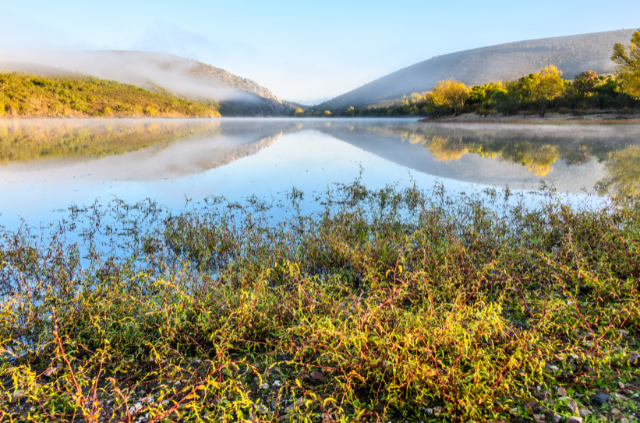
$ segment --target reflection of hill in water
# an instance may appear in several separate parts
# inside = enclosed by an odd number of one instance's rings
[[[0,141],[3,148],[0,157],[5,165],[15,171],[26,171],[40,169],[57,172],[60,176],[68,173],[86,175],[91,179],[146,180],[181,177],[203,172],[232,162],[240,158],[252,155],[273,144],[282,133],[298,129],[297,125],[265,121],[133,120],[83,120],[27,121],[0,122]]]
[[[28,121],[0,121],[0,164],[28,176],[30,170],[45,169],[61,177],[81,175],[94,180],[148,180],[184,177],[229,164],[238,159],[252,155],[272,145],[280,135],[307,130],[316,130],[383,158],[419,172],[468,182],[517,188],[536,188],[542,180],[561,191],[578,192],[599,186],[603,192],[619,191],[627,195],[640,195],[640,126],[584,126],[448,124],[424,124],[394,120],[117,120],[82,120]],[[385,169],[365,169],[384,175]]]
[[[150,149],[123,156],[112,157],[105,160],[100,166],[110,169],[117,168],[120,180],[146,180],[166,178],[177,178],[200,173],[229,164],[241,158],[250,156],[272,145],[283,133],[279,132],[274,134],[256,133],[257,139],[242,139],[231,136],[219,135],[215,137],[199,137],[182,140],[160,150]]]
[[[219,121],[205,121],[195,124],[186,120],[87,120],[83,119],[69,120],[26,120],[16,120],[0,121],[0,163],[32,161],[59,158],[69,159],[86,158],[90,159],[122,154],[147,148],[165,146],[182,139],[195,136],[215,136],[219,131]]]
[[[640,160],[634,152],[640,142],[640,128],[636,126],[583,126],[469,125],[417,125],[413,123],[381,123],[363,124],[355,122],[351,124],[318,126],[317,129],[365,150],[399,164],[421,172],[448,178],[490,185],[535,188],[542,180],[562,191],[579,192],[584,188],[590,190],[597,186],[612,191],[618,190],[629,195],[639,192],[640,178],[636,176],[640,167]]]

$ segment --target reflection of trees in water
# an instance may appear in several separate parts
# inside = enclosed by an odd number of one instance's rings
[[[640,147],[636,145],[621,150],[610,153],[610,158],[605,165],[608,175],[598,186],[599,191],[603,194],[609,193],[626,197],[636,197],[640,196]]]
[[[428,149],[435,160],[442,161],[458,160],[465,154],[469,153],[478,155],[485,158],[493,158],[497,157],[502,160],[520,164],[538,176],[545,176],[553,169],[552,165],[562,156],[558,146],[546,144],[537,145],[531,142],[519,140],[491,140],[471,142],[467,142],[460,136],[424,135],[420,137],[414,134],[407,137],[412,144],[421,143],[424,148]]]
[[[498,157],[502,160],[519,164],[525,167],[531,172],[539,176],[545,176],[554,169],[552,165],[562,157],[558,147],[547,144],[537,145],[531,142],[519,140],[515,140],[504,143],[494,141],[486,143],[478,142],[472,143],[469,150],[471,153],[478,154],[484,157]]]
[[[430,138],[426,138],[422,141],[422,145],[429,150],[432,156],[439,161],[444,161],[459,160],[463,155],[468,153],[469,149],[463,142],[462,138],[445,137],[437,136],[433,136]]]
[[[89,157],[96,158],[136,151],[152,146],[164,147],[179,140],[194,136],[209,136],[219,133],[219,122],[206,122],[196,123],[184,121],[162,121],[143,123],[138,122],[96,123],[88,124],[82,121],[54,122],[16,122],[0,122],[0,162],[30,161],[51,158],[70,158]]]
[[[640,196],[640,146],[634,145],[640,141],[632,136],[626,138],[588,137],[583,136],[574,138],[570,135],[552,135],[540,136],[534,133],[528,137],[521,134],[501,135],[497,129],[494,133],[481,132],[471,135],[467,132],[430,127],[426,128],[413,128],[399,125],[398,127],[388,126],[373,127],[369,130],[377,134],[398,137],[404,142],[408,141],[413,144],[419,144],[428,149],[434,159],[440,161],[459,160],[464,154],[473,154],[486,158],[497,158],[504,161],[519,164],[525,167],[532,173],[540,177],[546,176],[553,171],[553,166],[559,159],[570,166],[586,163],[593,158],[605,163],[605,170],[608,175],[599,185],[600,194],[611,194],[629,196]]]

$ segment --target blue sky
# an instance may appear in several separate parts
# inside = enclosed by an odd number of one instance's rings
[[[134,49],[166,52],[200,60],[254,80],[272,90],[279,98],[311,104],[341,94],[391,72],[437,55],[512,41],[640,27],[640,1],[559,1],[539,0],[535,2],[503,1],[379,1],[375,0],[273,1],[242,0],[220,1],[113,0],[98,2],[83,0],[1,0],[3,35],[0,39],[0,50],[54,49]]]

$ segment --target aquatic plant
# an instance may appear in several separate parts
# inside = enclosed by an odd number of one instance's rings
[[[640,268],[640,210],[635,203],[610,202],[599,208],[567,204],[549,190],[538,193],[540,207],[529,208],[510,190],[454,195],[437,186],[430,190],[390,187],[370,191],[357,180],[317,197],[321,207],[316,213],[305,212],[304,193],[294,190],[277,204],[250,197],[244,205],[213,197],[180,213],[171,213],[151,201],[130,205],[118,201],[73,209],[60,225],[42,233],[26,228],[3,232],[0,247],[0,417],[5,421],[163,422],[174,421],[322,421],[327,422],[404,421],[523,421],[546,411],[552,416],[569,416],[564,389],[584,408],[595,391],[616,388],[618,382],[637,388]],[[622,396],[616,407],[633,412],[634,403]],[[608,416],[610,403],[598,412]]]

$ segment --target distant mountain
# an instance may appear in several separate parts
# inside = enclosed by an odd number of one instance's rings
[[[137,51],[70,51],[66,52],[11,53],[3,53],[0,63],[0,72],[17,71],[46,75],[66,76],[70,73],[76,72],[139,86],[152,91],[158,87],[187,98],[220,101],[220,110],[223,115],[285,115],[294,105],[280,100],[269,90],[253,81],[233,74],[225,70],[197,61],[169,54]]]
[[[430,91],[438,81],[453,78],[471,86],[508,79],[515,79],[537,71],[550,64],[556,65],[564,74],[564,78],[571,79],[582,71],[592,70],[600,74],[612,73],[616,66],[610,59],[614,44],[620,42],[625,44],[629,43],[634,30],[615,31],[523,41],[464,51],[435,57],[395,72],[312,108],[316,110],[334,110],[375,104],[383,101],[396,99],[418,92]]]

